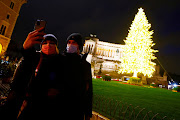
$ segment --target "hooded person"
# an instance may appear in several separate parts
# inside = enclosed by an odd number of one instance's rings
[[[58,41],[56,37],[52,34],[47,34],[39,32],[41,30],[37,30],[28,34],[28,35],[23,45],[22,53],[23,57],[22,57],[14,74],[13,78],[13,82],[11,86],[11,90],[8,96],[6,107],[4,111],[4,115],[7,119],[16,120],[14,119],[23,120],[30,120],[49,119],[53,120],[57,119],[61,119],[61,113],[62,109],[60,109],[63,103],[62,100],[63,95],[62,91],[64,86],[62,80],[63,73],[62,56],[58,54],[59,52],[57,47]],[[34,48],[34,44],[40,44],[41,48],[41,52],[36,52]],[[42,41],[38,40],[41,39]]]
[[[64,55],[64,59],[65,59],[64,63],[66,67],[64,69],[65,72],[64,73],[65,76],[68,76],[65,81],[65,86],[67,85],[69,86],[65,87],[66,104],[67,106],[65,110],[69,114],[71,114],[72,115],[67,118],[72,119],[84,120],[84,115],[86,120],[90,120],[90,117],[92,117],[92,81],[91,70],[91,66],[86,60],[87,54],[82,55],[82,54],[79,53],[81,52],[83,45],[83,38],[81,34],[79,33],[72,33],[69,37],[68,35],[66,49]],[[78,107],[78,111],[77,109]]]

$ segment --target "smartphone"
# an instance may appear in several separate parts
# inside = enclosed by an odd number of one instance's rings
[[[42,27],[44,27],[44,29],[40,32],[45,32],[46,22],[45,20],[40,20],[38,19],[35,23],[34,30],[36,30]]]

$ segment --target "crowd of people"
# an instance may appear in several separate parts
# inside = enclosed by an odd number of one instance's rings
[[[1,119],[4,118],[4,120],[38,120],[42,119],[57,120],[70,120],[74,119],[81,120],[89,120],[92,116],[92,86],[91,65],[86,60],[87,54],[80,54],[83,46],[83,37],[78,33],[74,33],[69,36],[68,35],[66,48],[63,53],[59,53],[58,47],[58,39],[52,34],[47,34],[41,31],[45,28],[40,28],[29,33],[23,45],[22,52],[23,56],[19,62],[13,76],[13,80],[9,94],[6,101],[4,105],[0,107],[0,115]],[[41,50],[37,52],[34,46],[38,44],[40,45]]]

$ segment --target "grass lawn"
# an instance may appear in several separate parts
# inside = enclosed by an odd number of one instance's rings
[[[120,83],[122,82],[112,81],[103,81],[100,79],[93,79],[93,94],[95,95],[99,95],[116,100],[121,101],[125,103],[131,104],[134,106],[138,106],[142,108],[146,108],[146,110],[151,111],[155,112],[153,113],[158,113],[163,116],[168,116],[169,119],[175,118],[175,120],[180,120],[180,93],[173,92],[169,90],[160,88],[151,88],[139,86],[124,84]]]

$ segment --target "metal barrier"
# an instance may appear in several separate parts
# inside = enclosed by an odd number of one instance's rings
[[[156,114],[151,111],[146,110],[145,108],[141,108],[138,106],[134,106],[131,104],[124,103],[121,101],[114,100],[109,98],[106,98],[102,96],[96,95],[94,95],[93,98],[93,111],[94,111],[99,114],[94,114],[94,119],[92,120],[108,120],[106,119],[115,120],[168,120],[170,119],[166,116],[162,117],[159,113],[156,113]],[[9,90],[9,86],[8,85],[6,86],[0,84],[0,94],[3,96],[7,96]],[[0,105],[3,104],[4,99],[0,99]]]
[[[162,117],[159,113],[154,114],[152,111],[149,111],[144,108],[140,108],[139,106],[134,106],[131,104],[124,103],[121,101],[119,101],[103,97],[104,96],[94,95],[93,98],[93,111],[95,111],[104,116],[112,120],[168,120],[167,116]]]
[[[107,118],[96,112],[92,111],[92,118],[89,120],[111,120]]]
[[[0,95],[3,96],[7,96],[9,92],[10,88],[10,84],[1,84],[0,82]]]

